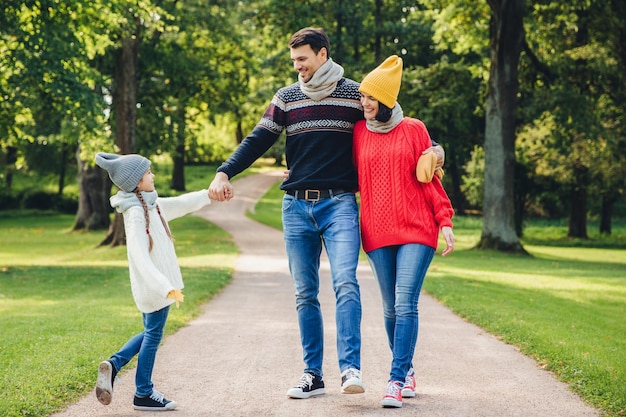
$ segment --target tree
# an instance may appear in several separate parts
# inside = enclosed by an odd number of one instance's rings
[[[124,154],[137,153],[136,136],[138,81],[138,60],[140,48],[145,32],[158,35],[164,29],[160,20],[166,13],[161,9],[147,2],[138,5],[133,2],[121,1],[112,5],[112,11],[117,17],[117,26],[109,28],[111,38],[114,42],[110,51],[113,65],[110,91],[112,98],[112,121],[115,143],[117,152]],[[104,240],[100,244],[116,246],[125,244],[125,235],[122,215],[115,212],[114,219]],[[80,189],[81,193],[99,192],[98,188],[92,189]],[[95,197],[92,201],[99,201]]]
[[[569,213],[568,237],[587,238],[587,218],[590,213],[600,214],[600,230],[606,233],[610,228],[611,207],[623,193],[626,182],[624,174],[626,140],[624,136],[624,101],[626,97],[626,76],[622,68],[626,62],[624,43],[626,25],[623,2],[575,1],[571,2],[535,4],[528,37],[524,47],[526,58],[522,71],[522,99],[524,103],[524,114],[520,118],[526,126],[522,144],[525,155],[531,155],[534,175],[552,181],[551,191],[566,202],[566,209]],[[534,144],[533,138],[542,139]]]
[[[487,93],[485,135],[485,172],[482,233],[478,248],[520,253],[526,253],[520,242],[515,230],[514,205],[514,179],[516,123],[516,105],[518,89],[518,66],[524,35],[523,21],[525,0],[488,0],[492,13],[490,25],[490,58],[491,62]]]
[[[0,69],[0,140],[9,152],[10,161],[17,161],[31,143],[38,143],[48,147],[48,159],[52,156],[63,162],[59,167],[59,194],[64,186],[65,164],[69,159],[68,154],[78,145],[78,138],[97,134],[101,119],[97,116],[103,105],[102,96],[94,91],[94,85],[99,82],[99,74],[87,65],[88,60],[103,49],[99,36],[92,30],[86,13],[77,12],[85,9],[80,0],[69,0],[65,2],[8,1],[3,3],[3,13],[0,19],[1,34],[0,43]]]

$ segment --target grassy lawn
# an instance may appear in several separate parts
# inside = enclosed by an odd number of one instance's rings
[[[554,373],[586,401],[608,416],[623,416],[626,412],[626,219],[614,221],[612,237],[598,236],[596,224],[589,224],[590,239],[586,241],[567,239],[567,223],[552,221],[529,221],[525,229],[523,243],[532,256],[513,256],[490,251],[472,250],[480,237],[482,220],[475,217],[455,217],[457,248],[453,254],[444,258],[438,255],[434,258],[423,288],[460,316],[480,326],[535,359],[539,366]],[[276,185],[257,204],[253,218],[280,229],[280,202],[282,194]]]
[[[596,236],[593,223],[589,228],[590,241],[573,241],[566,238],[566,225],[558,222],[529,221],[523,242],[532,257],[512,256],[471,249],[480,237],[481,219],[473,217],[455,218],[456,251],[449,257],[436,256],[425,283],[425,290],[461,316],[479,325],[534,358],[540,366],[554,373],[587,401],[608,416],[620,416],[626,413],[626,263],[626,220],[615,222],[611,238]],[[131,336],[141,330],[140,316],[130,294],[125,248],[97,247],[105,232],[69,232],[74,216],[45,213],[0,212],[0,330],[4,336],[0,345],[0,416],[46,416],[93,390],[96,365],[117,349]],[[187,217],[171,222],[186,285],[185,302],[171,312],[166,331],[170,335],[198,314],[199,307],[229,282],[236,255],[236,248],[226,233],[202,219]],[[280,201],[282,194],[276,186],[257,204],[254,218],[280,229]],[[215,168],[191,167],[187,176],[188,190],[207,188]],[[165,189],[168,179],[168,174],[157,170],[157,190]]]
[[[98,247],[105,235],[105,231],[85,232],[70,232],[75,217],[43,212],[0,212],[0,304],[2,341],[0,345],[0,417],[45,416],[57,411],[91,391],[95,383],[97,364],[121,347],[130,337],[142,330],[141,316],[134,303],[131,293],[125,247]],[[170,335],[200,313],[201,306],[230,281],[237,250],[228,234],[199,217],[188,216],[170,222],[185,283],[185,301],[179,309],[172,308],[166,328],[166,334]],[[216,167],[190,167],[186,172],[188,190],[196,190],[208,187]],[[169,178],[166,167],[155,163],[156,186],[161,195],[176,194],[167,189]]]
[[[141,331],[141,317],[131,296],[125,247],[96,247],[103,237],[103,232],[70,233],[73,216],[37,214],[3,217],[0,211],[0,312],[3,318],[0,322],[0,334],[4,335],[0,344],[0,391],[3,397],[0,406],[0,416],[43,416],[48,415],[91,391],[95,382],[97,364],[121,347],[129,337]],[[171,334],[199,313],[199,307],[229,282],[237,251],[229,236],[222,230],[197,217],[185,217],[171,222],[185,283],[185,300],[180,309],[172,308],[165,333]]]

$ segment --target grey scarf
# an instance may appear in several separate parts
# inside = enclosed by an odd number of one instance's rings
[[[333,62],[331,58],[327,58],[329,59],[321,66],[317,70],[308,82],[305,83],[299,74],[300,88],[304,94],[315,101],[319,101],[330,95],[335,89],[338,81],[342,78],[344,71],[343,67]]]
[[[110,198],[111,206],[121,213],[125,211],[129,208],[135,206],[141,207],[141,204],[135,193],[130,193],[122,191],[118,191],[118,193]],[[156,207],[156,202],[158,195],[156,191],[148,192],[143,192],[142,190],[141,194],[149,209]]]
[[[400,105],[396,102],[392,110],[392,114],[390,120],[384,123],[374,119],[366,121],[367,129],[373,132],[378,133],[387,133],[394,129],[403,119],[403,111]]]

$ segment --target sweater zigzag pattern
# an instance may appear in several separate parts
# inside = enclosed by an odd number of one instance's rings
[[[285,149],[286,160],[290,175],[281,185],[281,189],[323,189],[342,188],[348,190],[357,190],[357,180],[352,158],[352,142],[354,125],[364,117],[360,101],[359,84],[347,78],[342,78],[331,95],[319,101],[312,100],[301,91],[300,84],[296,83],[278,90],[255,129],[248,135],[231,156],[218,168],[218,172],[224,172],[231,178],[247,168],[267,151],[276,142],[283,131],[287,133]]]
[[[278,90],[259,124],[273,132],[279,134],[285,129],[288,136],[314,130],[333,130],[351,134],[355,123],[362,118],[362,112],[358,90],[358,84],[351,80],[343,78],[331,95],[319,101],[312,100],[302,92],[298,82]]]

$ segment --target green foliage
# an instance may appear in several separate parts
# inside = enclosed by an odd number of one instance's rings
[[[535,201],[544,200],[550,194],[569,199],[577,190],[584,189],[588,196],[589,211],[593,216],[623,197],[626,181],[623,169],[626,165],[623,149],[626,145],[623,125],[626,93],[626,79],[622,69],[625,58],[623,42],[618,40],[624,33],[624,9],[623,2],[534,2],[530,12],[532,19],[528,19],[527,35],[528,51],[520,66],[522,108],[520,114],[523,121],[519,143],[523,158],[528,161],[535,183],[540,185],[534,196]],[[586,205],[587,201],[573,200],[567,204],[570,209]]]
[[[136,35],[141,41],[139,57],[136,151],[148,155],[173,155],[182,150],[188,163],[220,163],[257,123],[275,90],[298,79],[289,60],[287,42],[292,33],[305,26],[322,26],[331,37],[331,57],[344,66],[345,75],[358,81],[387,55],[398,54],[404,58],[405,72],[399,100],[408,115],[424,120],[432,137],[443,145],[447,152],[445,185],[460,213],[470,199],[470,208],[480,206],[480,194],[464,195],[461,178],[477,176],[466,171],[474,146],[483,142],[486,80],[489,76],[489,3],[460,0],[420,0],[412,4],[391,0],[382,3],[310,0],[294,2],[279,0],[240,2],[232,0],[214,3],[195,0],[182,2],[77,0],[41,2],[6,0],[0,20],[0,178],[7,188],[11,173],[53,172],[60,177],[56,191],[62,193],[71,176],[62,177],[61,160],[71,172],[78,144],[81,159],[91,165],[95,151],[115,151],[111,100],[115,92],[114,59],[123,38]],[[573,191],[586,187],[589,220],[613,208],[613,216],[622,216],[626,184],[625,79],[626,54],[624,50],[626,3],[618,0],[560,2],[528,1],[524,24],[526,42],[519,67],[517,164],[526,172],[516,186],[527,215],[561,217],[584,203],[570,200]],[[281,143],[265,156],[281,159]],[[0,205],[13,207],[14,192]]]
[[[490,14],[488,2],[455,1],[445,0],[419,0],[418,2],[426,9],[425,14],[433,20],[433,40],[436,48],[442,51],[449,51],[461,56],[476,55],[484,58],[484,68],[488,68],[488,53],[487,49],[489,36],[488,29]]]
[[[482,209],[484,174],[484,149],[480,146],[475,146],[471,153],[471,158],[464,167],[466,174],[462,176],[463,182],[461,188],[465,197],[471,206],[478,209]]]
[[[95,383],[97,364],[121,347],[130,337],[142,330],[140,314],[134,304],[131,294],[125,248],[100,248],[96,245],[102,238],[101,233],[68,233],[72,220],[71,216],[48,215],[27,215],[9,216],[6,212],[0,219],[0,240],[4,243],[0,258],[0,310],[5,318],[0,323],[0,332],[11,335],[0,346],[0,390],[3,394],[0,409],[1,416],[43,416],[59,410],[92,390]],[[166,328],[166,334],[172,334],[200,313],[200,306],[229,282],[237,250],[226,233],[198,217],[186,217],[171,222],[185,283],[185,300],[180,309],[172,309]]]

